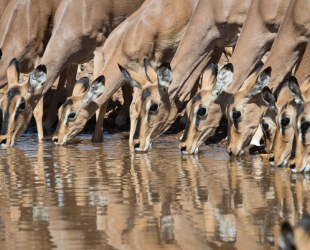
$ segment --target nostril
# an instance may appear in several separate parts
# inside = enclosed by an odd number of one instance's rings
[[[228,155],[229,154],[231,157],[232,155],[232,151],[229,151]]]
[[[290,163],[290,167],[289,165],[290,169],[295,169],[295,163],[291,164]]]
[[[58,143],[58,138],[54,138],[53,141],[54,143]]]
[[[140,147],[140,143],[139,142],[135,144],[134,147],[135,149]]]
[[[274,156],[273,156],[269,158],[269,162],[273,162],[274,160]]]
[[[180,151],[181,149],[181,152],[186,151],[186,146],[182,146],[184,147],[181,147]]]
[[[0,143],[1,144],[6,144],[7,140],[8,139],[2,139]]]

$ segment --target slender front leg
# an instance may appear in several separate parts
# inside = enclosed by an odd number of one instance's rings
[[[43,127],[42,123],[43,111],[43,95],[40,100],[38,102],[34,110],[33,114],[36,121],[38,136],[38,142],[41,143],[43,142]]]
[[[44,122],[43,121],[43,126],[46,131],[50,131],[57,118],[57,108],[59,101],[61,98],[64,88],[66,80],[67,75],[67,71],[65,68],[60,75],[56,90],[51,107],[48,113],[48,115]]]
[[[105,115],[108,102],[105,102],[96,113],[96,121],[97,119],[95,130],[91,141],[94,142],[103,142],[103,124]]]
[[[126,120],[129,115],[129,108],[131,103],[132,97],[133,88],[130,86],[126,84],[122,86],[123,97],[124,101],[120,112],[116,118],[115,123],[117,126],[121,126],[125,124],[126,124]]]
[[[76,77],[78,68],[78,64],[73,64],[73,63],[69,65],[68,64],[67,71],[67,75],[66,92],[66,96],[67,98],[71,96],[73,91],[74,86],[76,81]]]

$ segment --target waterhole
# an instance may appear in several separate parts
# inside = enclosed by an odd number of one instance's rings
[[[14,149],[0,149],[0,249],[143,249],[275,249],[280,225],[285,219],[295,225],[298,220],[308,214],[310,208],[308,175],[293,175],[284,169],[271,167],[261,156],[247,156],[230,160],[224,148],[205,149],[196,156],[182,156],[177,146],[178,144],[172,136],[164,136],[158,139],[148,154],[137,154],[130,152],[127,139],[121,134],[107,135],[102,143],[90,144],[91,135],[81,135],[72,143],[65,146],[54,146],[51,141],[45,141],[43,145],[38,145],[35,136],[22,136]]]

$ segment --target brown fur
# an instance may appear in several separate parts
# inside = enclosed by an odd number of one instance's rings
[[[149,58],[152,64],[156,67],[163,61],[170,60],[174,54],[181,39],[191,14],[192,0],[181,1],[177,1],[179,11],[175,12],[175,8],[176,0],[162,1],[164,0],[151,0],[146,3],[132,16],[117,28],[106,41],[102,51],[104,55],[105,62],[102,72],[105,76],[107,81],[105,90],[102,96],[95,101],[94,105],[100,108],[99,115],[92,141],[103,141],[102,131],[103,119],[105,114],[107,102],[115,91],[124,84],[124,80],[120,71],[117,66],[118,62],[129,71],[132,70],[144,78],[144,81],[155,77],[149,74],[149,79],[146,77],[144,69],[142,66],[144,58]],[[130,140],[132,144],[135,128],[136,116],[135,104],[130,105],[131,129]],[[78,120],[79,124],[72,124],[72,126],[83,127],[89,118],[94,114],[95,110],[87,115]],[[138,89],[134,92],[133,100],[138,99],[142,92]],[[140,33],[145,30],[143,38]],[[163,23],[163,17],[166,19]]]
[[[96,48],[102,46],[107,37],[115,27],[136,10],[145,0],[140,0],[128,1],[124,0],[110,1],[106,0],[86,1],[85,7],[82,0],[70,1],[63,0],[59,6],[55,15],[54,28],[53,32],[49,40],[43,41],[48,42],[47,46],[40,46],[40,57],[42,57],[40,61],[47,65],[49,69],[48,77],[43,87],[37,90],[36,93],[31,93],[33,102],[32,109],[34,109],[41,98],[48,90],[64,69],[68,66],[67,74],[71,70],[67,83],[68,92],[70,97],[74,84],[77,67],[76,63],[81,63],[90,60],[95,52],[95,76],[99,75],[97,71],[101,68],[103,59],[101,53],[96,53]],[[37,16],[46,16],[42,14],[33,16],[39,25],[38,29],[41,33],[33,36],[40,41],[42,33],[41,29],[46,30],[43,20],[37,20]],[[35,113],[38,118],[37,123],[38,128],[42,129],[42,110],[39,106]],[[32,115],[32,111],[30,111],[24,114],[27,124],[23,127],[27,126]],[[54,2],[43,1],[44,7],[40,7],[43,11]],[[50,116],[49,122],[45,123],[45,127],[50,128],[54,121]],[[65,81],[59,84],[60,89],[57,94],[60,95]],[[14,50],[15,43],[8,45],[9,48]],[[24,50],[25,44],[21,45],[18,43],[15,44]],[[11,35],[16,36],[17,30],[12,30]],[[3,48],[3,53],[8,53],[11,51]],[[28,63],[26,66],[33,68],[34,64]],[[37,48],[31,44],[28,46],[35,50]],[[25,66],[21,61],[21,69]],[[0,35],[2,30],[6,30],[0,27]],[[27,15],[27,10],[23,12]],[[27,20],[24,16],[22,20]],[[19,24],[24,22],[19,20]],[[17,127],[22,125],[15,124]],[[27,27],[23,30],[27,31]],[[37,27],[33,25],[31,27]]]
[[[204,133],[206,138],[212,136],[218,126],[220,120],[225,112],[226,107],[230,99],[230,95],[236,92],[265,53],[270,49],[285,13],[289,1],[252,1],[250,8],[237,44],[231,59],[234,66],[234,78],[232,83],[228,89],[223,93],[218,102],[216,102],[208,109],[209,114],[206,121],[206,125]],[[175,77],[171,87],[171,93],[175,90],[170,100],[173,100],[179,90],[178,96],[182,104],[182,98],[187,94],[190,89],[191,85],[187,83],[182,89],[181,87],[186,81],[186,75],[180,72],[185,68],[194,67],[199,59],[199,55],[192,52],[190,48],[197,50],[197,48],[192,47],[193,41],[200,34],[196,33],[197,34],[188,37],[186,43],[182,43],[180,47],[172,65],[176,65],[175,73],[176,77]],[[193,23],[192,30],[198,32],[195,28],[199,25]],[[202,49],[206,48],[206,44],[200,43]],[[245,51],[251,51],[251,53],[247,53],[245,57]],[[175,119],[172,114],[172,121]],[[259,41],[257,34],[259,34]]]
[[[189,115],[185,130],[180,143],[179,147],[183,153],[197,153],[199,145],[204,142],[203,134],[205,121],[208,114],[207,111],[211,104],[216,101],[221,92],[227,87],[228,87],[232,80],[233,69],[231,64],[227,64],[220,70],[218,75],[217,69],[217,65],[211,63],[206,69],[202,75],[202,83],[201,89],[192,99],[187,106],[188,107],[187,111]]]
[[[19,84],[19,76],[18,63],[14,58],[7,69],[8,78],[9,90],[1,99],[1,107],[3,114],[3,119],[1,131],[0,142],[1,146],[11,147],[14,145],[16,140],[24,130],[29,122],[32,116],[32,111],[35,105],[33,96],[32,94],[35,90],[35,88],[40,87],[45,82],[46,76],[46,68],[44,65],[40,65],[30,74],[29,78],[26,82]],[[41,143],[43,136],[43,130],[38,129],[38,139]],[[36,114],[33,115],[37,118]]]

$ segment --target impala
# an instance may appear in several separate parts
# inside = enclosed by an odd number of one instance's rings
[[[202,75],[201,90],[194,96],[190,102],[190,109],[188,113],[189,118],[186,125],[185,131],[182,137],[179,147],[182,153],[197,153],[199,145],[204,142],[204,138],[202,133],[203,129],[203,122],[207,117],[209,108],[211,104],[215,102],[221,93],[223,91],[228,87],[232,80],[233,76],[233,67],[231,63],[227,64],[218,72],[218,66],[215,64],[211,64],[207,66]]]
[[[189,25],[186,33],[171,64],[175,76],[170,87],[170,101],[182,104],[185,98],[192,89],[193,84],[188,77],[192,71],[205,56],[208,56],[208,49],[214,44],[222,44],[224,37],[215,36],[216,32],[214,29],[223,29],[218,33],[227,35],[230,34],[234,36],[240,35],[235,48],[234,52],[230,61],[234,66],[234,77],[232,82],[229,87],[225,90],[215,103],[211,105],[207,119],[203,121],[205,130],[200,132],[207,138],[213,135],[220,121],[224,114],[231,95],[237,91],[241,86],[259,62],[262,57],[271,47],[281,23],[288,5],[289,1],[265,1],[255,0],[251,2],[248,12],[236,13],[235,10],[246,6],[247,2],[237,1],[231,1],[231,7],[235,4],[239,8],[231,9],[232,13],[229,16],[234,20],[226,20],[226,23],[210,26],[208,21],[207,29],[207,33],[202,32],[197,28],[203,20],[207,21],[207,16],[202,13],[203,7],[209,1],[199,1],[200,8],[192,19]],[[241,33],[237,32],[233,34],[223,30],[230,25],[234,27],[240,26],[244,23]],[[175,119],[177,112],[176,108],[174,113],[171,113],[165,127],[166,130]],[[221,22],[220,12],[216,12],[216,21]],[[193,47],[192,44],[199,44],[199,47]],[[232,32],[233,28],[229,31]]]
[[[310,18],[307,13],[310,11],[310,6],[307,1],[302,0],[300,1],[292,0],[287,9],[286,14],[280,28],[269,55],[261,71],[262,72],[269,67],[272,67],[272,74],[269,86],[274,91],[278,88],[280,84],[291,71],[304,52],[310,37]],[[260,119],[253,119],[253,117],[249,115],[244,114],[238,118],[238,124],[245,124],[247,126],[242,129],[247,131],[249,127],[250,129],[246,137],[241,137],[236,134],[239,132],[233,129],[233,123],[230,123],[229,136],[228,152],[234,155],[240,155],[243,149],[238,146],[245,146],[249,143],[248,138],[253,136],[259,124]],[[257,116],[261,116],[263,111],[261,103],[258,99],[257,105],[255,104],[245,103],[242,108],[245,110],[251,110],[251,114],[255,114]],[[290,39],[285,43],[282,42],[289,37],[294,37],[294,39]],[[229,115],[232,116],[235,110],[231,109]],[[235,99],[235,95],[231,98]]]
[[[103,141],[102,127],[107,103],[116,90],[123,86],[125,82],[122,74],[117,65],[119,64],[128,71],[134,71],[146,79],[143,64],[144,58],[148,58],[154,67],[158,67],[161,62],[170,60],[174,54],[183,35],[187,24],[191,16],[193,0],[182,1],[172,0],[151,0],[136,12],[137,18],[129,18],[113,31],[105,43],[102,50],[105,61],[102,73],[106,78],[104,93],[98,99],[94,100],[94,104],[100,109],[100,113],[92,139],[93,142]],[[133,140],[133,136],[137,119],[137,111],[136,102],[135,101],[130,105],[131,127],[131,141]],[[81,118],[70,124],[74,127],[83,127],[89,118],[94,114],[95,110],[86,116],[81,113]],[[135,88],[133,99],[136,100],[141,93],[141,89]],[[178,6],[178,12],[174,11],[176,3]],[[80,116],[79,111],[76,116]],[[141,33],[143,33],[143,40],[142,38]],[[71,105],[79,105],[74,103]]]
[[[287,87],[293,98],[286,103],[282,106],[276,119],[277,123],[277,127],[274,139],[273,146],[273,154],[269,159],[272,164],[276,166],[286,165],[289,161],[291,155],[293,144],[296,125],[296,119],[300,105],[309,100],[310,96],[309,79],[308,79],[302,84],[301,89],[298,85],[297,79],[293,76],[288,79]]]
[[[28,80],[22,83],[19,83],[19,64],[17,60],[13,59],[10,63],[7,69],[7,77],[8,81],[9,89],[3,97],[2,97],[0,102],[3,115],[3,121],[1,129],[0,142],[1,146],[5,147],[6,146],[11,147],[14,145],[15,141],[25,129],[31,118],[32,112],[36,103],[34,102],[36,101],[33,97],[33,93],[44,84],[46,79],[46,75],[47,71],[45,65],[40,65],[35,68],[31,73]],[[38,131],[38,136],[39,141],[42,140],[43,131]],[[24,115],[30,113],[30,116]]]
[[[94,74],[97,75],[98,68],[102,67],[102,62],[103,58],[96,48],[100,47],[114,28],[124,20],[128,16],[138,9],[144,0],[137,0],[129,1],[125,0],[117,1],[104,0],[88,1],[77,0],[73,1],[67,0],[63,0],[57,9],[53,26],[51,26],[53,19],[42,13],[42,15],[37,14],[31,15],[29,20],[35,21],[34,24],[23,21],[28,20],[27,16],[27,3],[22,1],[26,6],[22,10],[23,15],[19,21],[13,17],[21,5],[16,4],[11,12],[7,11],[8,20],[17,21],[19,25],[13,30],[10,33],[12,43],[6,43],[7,47],[2,48],[2,53],[12,56],[27,45],[30,49],[35,50],[40,49],[40,61],[44,63],[49,70],[45,83],[37,88],[35,92],[29,93],[23,98],[27,99],[31,95],[32,104],[31,109],[27,109],[23,114],[25,124],[14,124],[9,123],[9,126],[13,126],[20,130],[24,130],[28,124],[32,115],[34,109],[41,98],[48,90],[60,74],[66,73],[65,67],[70,67],[70,76],[67,81],[67,94],[71,96],[77,68],[77,64],[90,60],[95,52],[95,67]],[[27,37],[32,38],[29,45],[21,42],[16,34],[19,34],[20,24],[24,23],[28,24],[22,31]],[[44,43],[48,41],[47,45],[41,44],[38,48],[32,45],[41,42],[41,37],[49,27],[54,27],[50,39],[43,39]],[[42,131],[42,107],[40,104],[35,112],[38,131]],[[54,6],[52,1],[42,1],[43,7],[35,6],[30,10],[48,10],[50,6]],[[4,31],[13,26],[9,23],[1,22],[0,30],[0,34],[7,33]],[[33,60],[25,60],[21,65],[21,69],[25,65],[33,69],[34,64]],[[59,84],[55,99],[58,99],[57,95],[61,94],[65,79],[64,78]],[[39,35],[31,32],[32,28],[39,31]],[[48,129],[53,123],[51,118],[51,123],[45,123]],[[39,20],[38,16],[47,18],[48,20]],[[46,29],[43,22],[49,22]],[[50,114],[57,113],[50,109]],[[8,138],[7,142],[14,140]],[[11,91],[9,86],[7,93]],[[17,1],[13,1],[9,4],[12,4]],[[10,117],[5,117],[5,119],[10,119]],[[32,14],[37,12],[31,11]],[[43,134],[38,137],[43,137]]]

